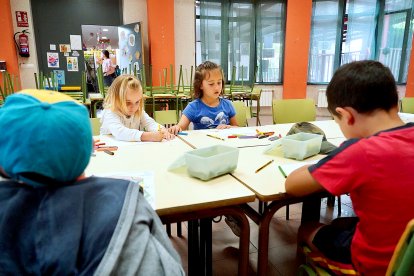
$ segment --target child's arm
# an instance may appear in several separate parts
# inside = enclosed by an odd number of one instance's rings
[[[306,165],[300,168],[299,168],[291,173],[287,178],[285,184],[286,193],[296,196],[303,196],[320,191],[324,191],[324,188],[313,178],[308,169],[309,165]]]
[[[101,134],[112,134],[117,140],[126,141],[141,141],[141,136],[143,132],[137,129],[131,129],[125,126],[122,122],[120,116],[116,114],[109,110],[104,110],[102,121],[101,129],[100,130]]]
[[[236,116],[234,116],[230,118],[230,125],[228,125],[222,124],[217,126],[217,129],[224,129],[234,127],[238,127],[238,122],[237,124]]]
[[[190,123],[190,120],[186,117],[188,116],[182,115],[178,124],[171,127],[167,129],[168,132],[172,134],[177,135],[177,133],[183,130],[187,129]]]
[[[164,136],[163,132],[159,131],[155,131],[157,132],[144,132],[141,136],[141,141],[146,141],[159,142],[163,140]]]

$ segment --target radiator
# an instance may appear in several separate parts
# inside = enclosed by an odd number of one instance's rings
[[[320,107],[324,107],[324,108],[328,107],[327,99],[325,89],[320,89],[318,93],[318,99],[317,106]]]

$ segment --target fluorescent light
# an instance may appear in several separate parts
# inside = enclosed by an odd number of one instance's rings
[[[105,32],[106,32],[110,31],[109,30],[105,28],[103,29],[101,30]]]

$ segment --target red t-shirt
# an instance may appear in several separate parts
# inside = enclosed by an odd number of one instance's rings
[[[404,126],[384,131],[363,139],[352,139],[345,142],[334,152],[309,168],[310,173],[326,190],[335,195],[349,193],[351,198],[355,214],[360,218],[351,246],[351,253],[354,266],[362,275],[384,275],[397,243],[410,219],[414,218],[414,124],[410,123]]]

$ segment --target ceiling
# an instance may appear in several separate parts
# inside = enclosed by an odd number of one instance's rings
[[[103,39],[101,38],[106,36],[112,49],[118,49],[118,26],[110,26],[88,25],[82,25],[82,41],[87,48],[95,48],[102,49],[101,43],[98,42],[98,38]],[[106,46],[105,49],[109,45],[104,45]],[[104,31],[105,28],[108,31]]]

